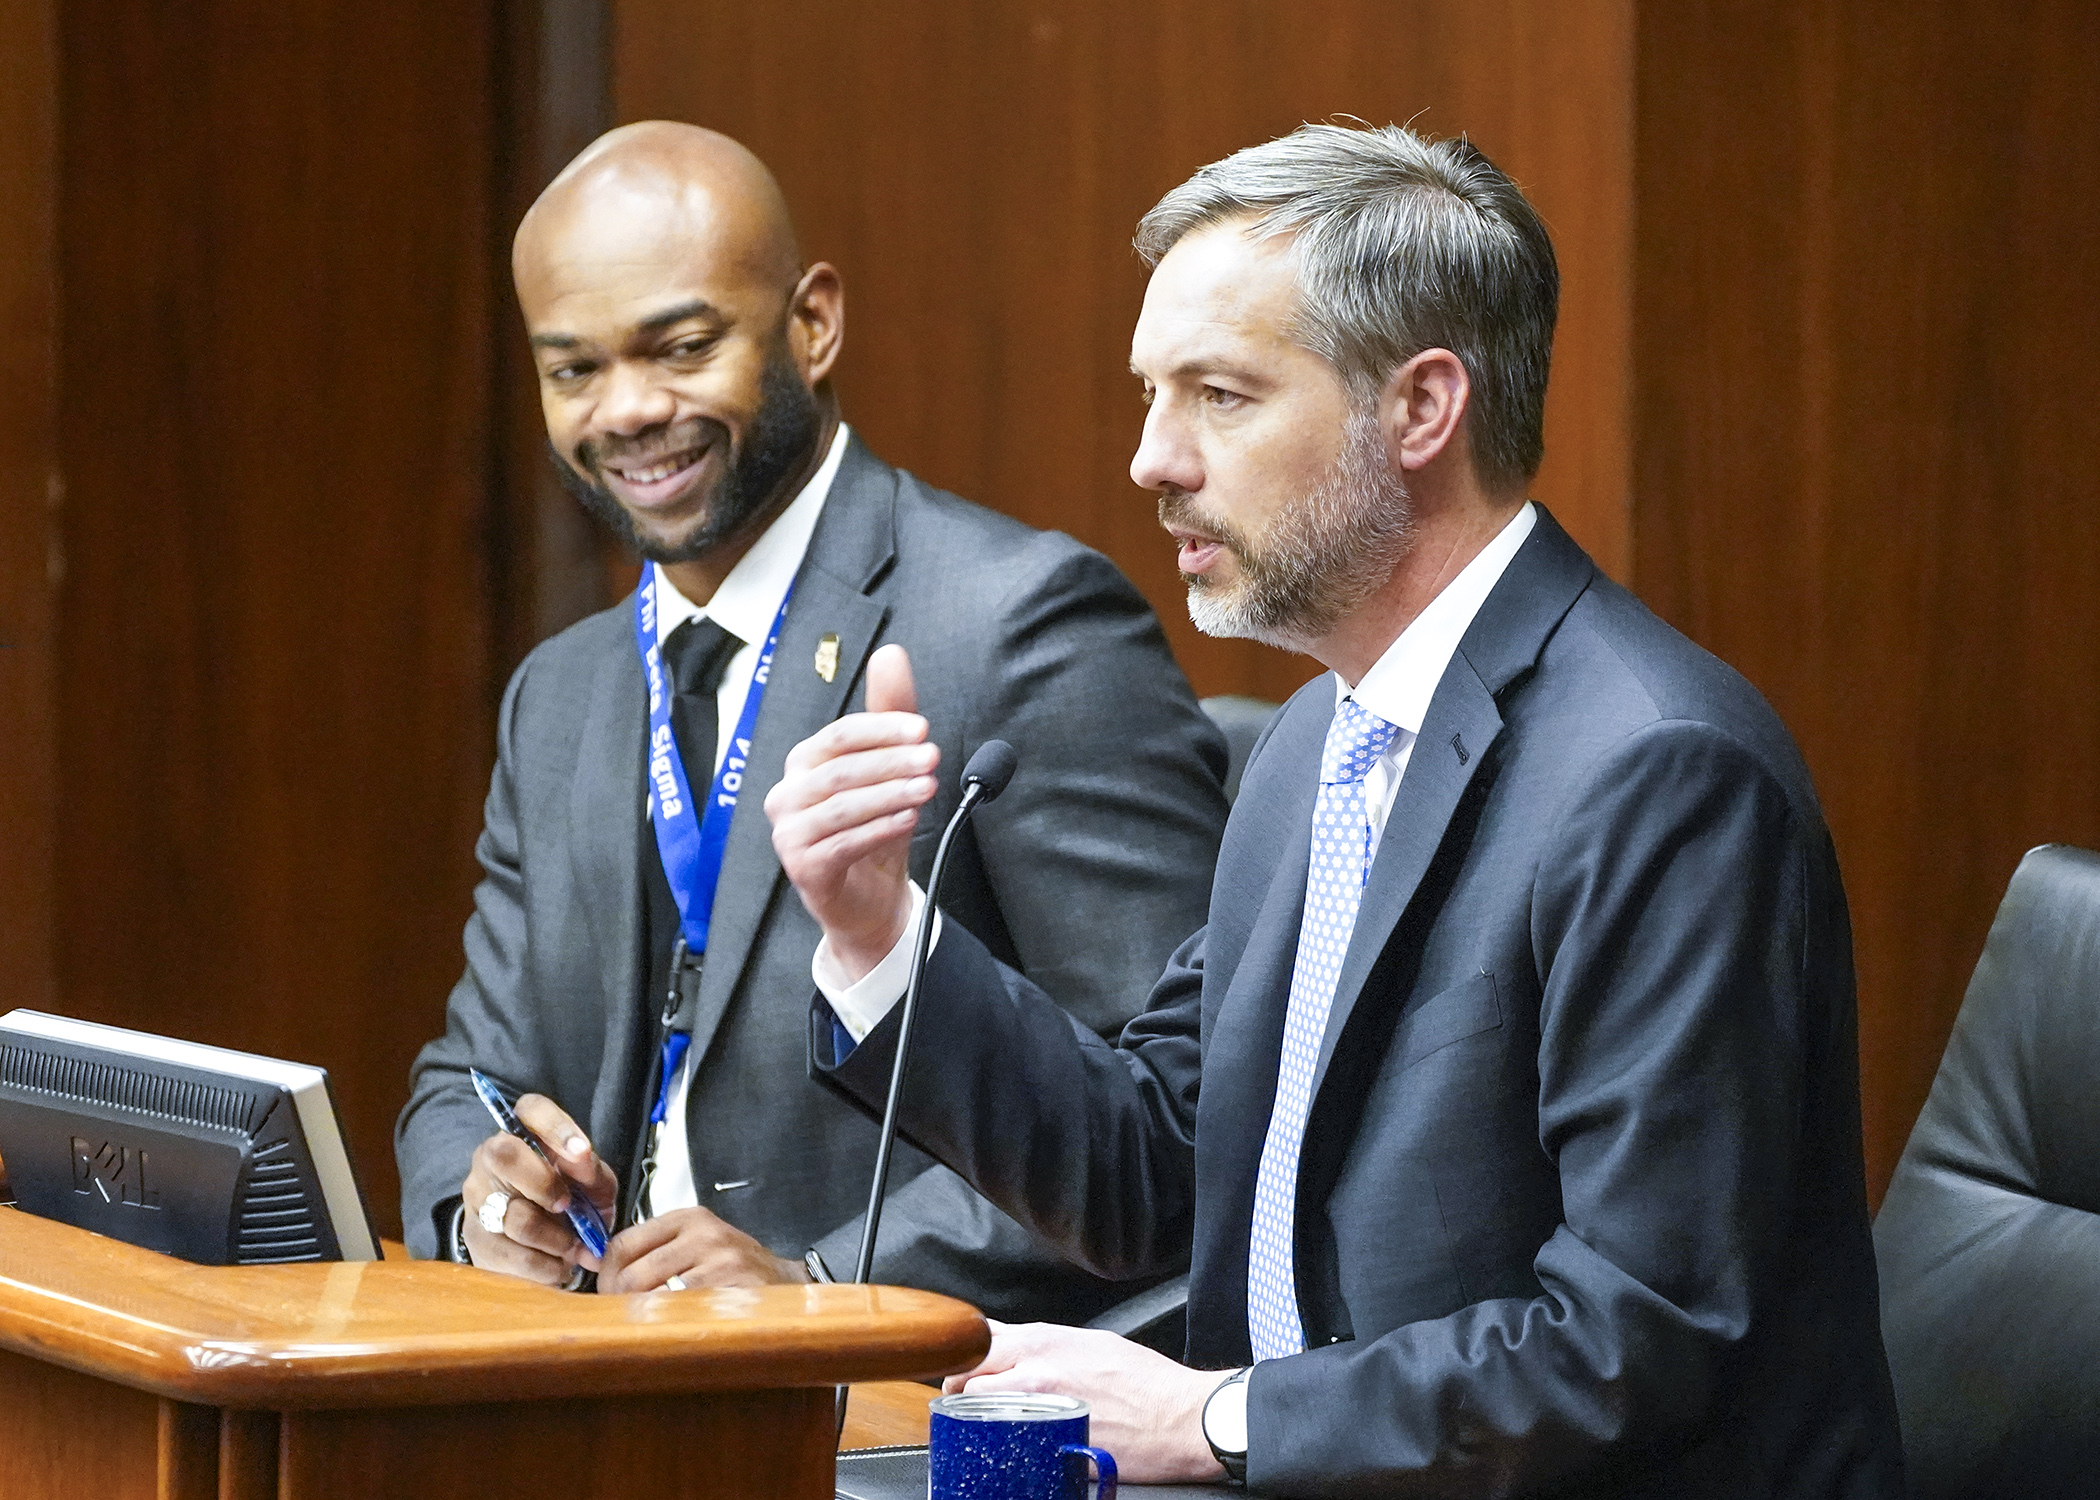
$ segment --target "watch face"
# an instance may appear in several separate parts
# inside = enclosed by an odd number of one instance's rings
[[[1230,1380],[1215,1391],[1204,1405],[1202,1423],[1205,1437],[1213,1449],[1223,1454],[1244,1455],[1247,1449],[1247,1429],[1246,1406],[1248,1386],[1244,1378]]]

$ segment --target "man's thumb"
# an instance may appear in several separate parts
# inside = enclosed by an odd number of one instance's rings
[[[891,644],[879,648],[869,660],[867,683],[866,707],[869,712],[917,712],[916,692],[908,656],[903,647]]]

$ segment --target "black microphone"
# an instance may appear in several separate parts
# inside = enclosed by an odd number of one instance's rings
[[[978,803],[989,802],[1001,794],[1011,780],[1017,767],[1017,754],[1006,741],[992,740],[982,745],[966,765],[962,780],[967,799],[972,788],[979,790]],[[960,808],[957,817],[963,816]]]
[[[1017,754],[1006,741],[985,741],[971,757],[962,775],[962,798],[945,829],[936,850],[915,937],[907,988],[902,1003],[899,1030],[879,1138],[879,1145],[853,1283],[865,1285],[870,1274],[896,1130],[897,1115],[942,878],[954,838],[976,808],[1003,793],[1017,769]],[[837,1419],[842,1428],[848,1387],[837,1388]]]

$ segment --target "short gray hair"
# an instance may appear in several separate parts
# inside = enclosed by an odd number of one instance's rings
[[[1147,265],[1155,265],[1183,236],[1209,225],[1247,216],[1258,235],[1293,234],[1300,292],[1296,337],[1332,364],[1359,405],[1371,401],[1401,364],[1429,347],[1452,350],[1467,370],[1472,390],[1468,426],[1479,477],[1497,487],[1521,485],[1535,474],[1543,455],[1543,411],[1559,297],[1558,267],[1546,227],[1516,185],[1465,138],[1432,140],[1404,127],[1359,128],[1308,123],[1286,136],[1242,150],[1204,168],[1167,194],[1140,221],[1134,244]]]

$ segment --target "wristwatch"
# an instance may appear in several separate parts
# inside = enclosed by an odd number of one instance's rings
[[[1247,1468],[1247,1382],[1252,1366],[1234,1371],[1213,1390],[1203,1406],[1201,1421],[1204,1436],[1214,1456],[1224,1469],[1230,1481],[1244,1485]]]

